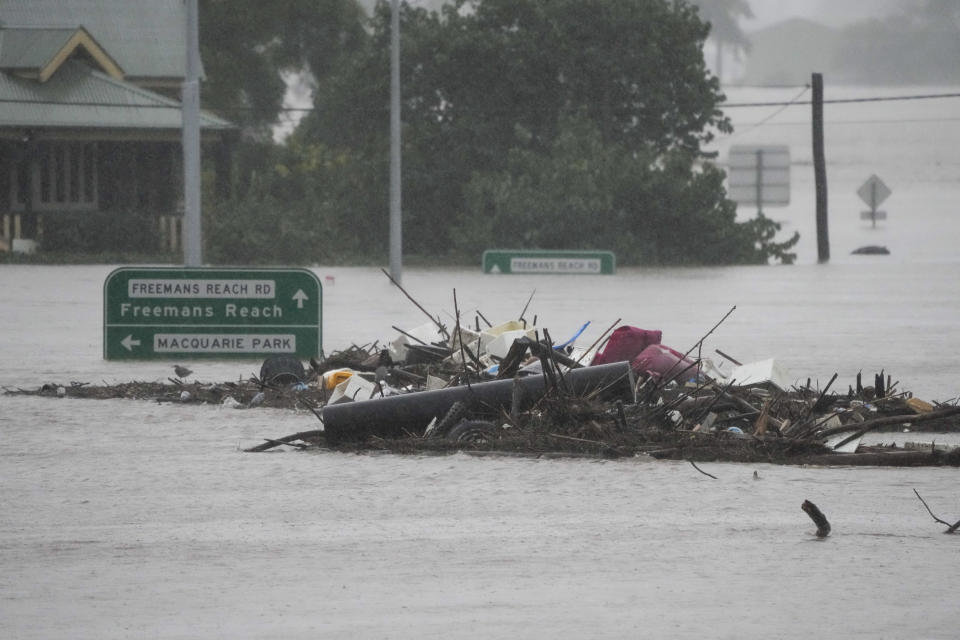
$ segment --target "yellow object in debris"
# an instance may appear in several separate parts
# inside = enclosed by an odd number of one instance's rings
[[[928,413],[934,410],[934,406],[927,402],[914,397],[911,397],[905,402],[914,412],[919,414]]]
[[[328,390],[332,390],[340,383],[348,379],[353,375],[354,371],[350,369],[338,369],[328,371],[323,374],[323,385]]]

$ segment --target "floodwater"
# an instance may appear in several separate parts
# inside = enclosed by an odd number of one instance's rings
[[[769,638],[773,637],[954,638],[956,536],[945,536],[914,495],[915,488],[944,521],[960,518],[957,469],[816,468],[704,463],[714,481],[684,462],[555,460],[282,452],[246,454],[240,450],[268,438],[317,427],[313,414],[135,402],[0,396],[0,637],[24,639],[193,638]],[[615,276],[483,276],[478,269],[405,271],[403,285],[426,309],[452,323],[454,288],[462,317],[472,324],[477,309],[494,322],[517,317],[532,294],[528,315],[563,340],[590,319],[580,344],[588,345],[615,321],[663,331],[664,342],[685,352],[736,306],[706,339],[702,354],[721,361],[717,348],[744,362],[774,357],[799,381],[822,386],[837,372],[836,389],[845,389],[861,369],[868,380],[882,369],[923,399],[947,401],[960,395],[960,254],[954,245],[960,228],[954,207],[960,193],[957,123],[934,113],[932,124],[828,126],[828,156],[837,147],[831,191],[833,259],[818,266],[812,239],[805,237],[795,266],[700,269],[620,269]],[[112,266],[50,267],[0,265],[0,324],[6,328],[0,386],[34,388],[44,383],[165,380],[174,361],[123,363],[102,361],[102,286]],[[323,344],[327,351],[394,337],[391,325],[410,328],[428,319],[374,268],[315,267],[324,287]],[[848,194],[875,171],[892,187],[888,221],[875,229],[855,218],[859,206]],[[813,216],[802,142],[796,135],[794,204],[772,215],[805,232]],[[255,361],[189,362],[200,381],[244,378],[260,368]],[[800,505],[806,499],[818,504],[833,524],[833,534],[821,541]],[[895,152],[919,155],[906,139],[913,125],[929,148],[924,167],[896,162]],[[854,155],[864,129],[896,138]],[[891,256],[849,256],[861,244],[886,244]],[[751,142],[775,143],[786,126],[749,132]],[[931,438],[927,434],[874,435],[876,441]],[[863,111],[860,120],[888,118]]]

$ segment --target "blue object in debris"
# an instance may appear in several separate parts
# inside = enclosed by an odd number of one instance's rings
[[[592,321],[588,321],[579,328],[579,329],[573,336],[563,343],[554,345],[554,349],[558,350],[564,348],[569,345],[573,343],[584,331],[589,325]]]
[[[585,330],[592,321],[587,321],[575,332],[573,336],[564,342],[553,346],[554,350],[561,350],[572,344]],[[484,371],[491,376],[496,376],[499,370],[499,365],[495,364]]]

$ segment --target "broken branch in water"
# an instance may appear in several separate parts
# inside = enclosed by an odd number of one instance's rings
[[[595,347],[599,351],[601,341],[621,322],[622,318],[618,318],[610,327],[603,332],[600,337],[585,350],[576,361],[579,364],[586,355],[593,352]]]
[[[478,308],[476,312],[478,316],[482,319],[489,329],[493,327],[491,323],[483,314]]]
[[[687,356],[696,349],[700,349],[707,338],[737,309],[735,304],[715,325],[692,346],[684,355],[685,358]]]
[[[830,524],[825,516],[816,505],[808,500],[805,499],[801,507],[813,521],[817,526],[816,536],[820,538],[824,538],[828,536],[831,530]]]
[[[950,523],[941,519],[935,515],[933,513],[925,501],[914,488],[914,493],[924,506],[935,521],[948,526],[948,528],[944,533],[954,533],[960,526],[960,520],[953,524]]]
[[[839,375],[835,372],[827,384],[820,393],[816,401],[808,405],[802,416],[797,421],[791,435],[795,437],[804,437],[810,434],[808,433],[818,426],[819,422],[814,419],[812,426],[810,423],[815,410],[822,405],[824,399],[827,393]]]
[[[324,430],[310,430],[289,435],[281,438],[273,439],[266,439],[263,444],[257,445],[244,450],[246,452],[262,452],[284,444],[290,444],[299,448],[307,448],[303,446],[292,444],[295,440],[313,440],[323,436]]]
[[[820,439],[848,431],[867,432],[881,426],[910,423],[911,424],[945,418],[960,414],[960,406],[950,406],[923,414],[909,414],[886,416],[869,420],[859,423],[853,423],[824,429],[817,434]]]
[[[518,320],[525,323],[524,317],[534,296],[537,290],[534,288],[530,295],[519,316]],[[533,324],[536,325],[535,321]]]
[[[688,460],[689,463],[698,471],[704,475],[705,475],[713,479],[717,479],[717,477],[711,474],[704,471],[697,466],[693,460]]]
[[[398,281],[394,279],[386,269],[381,268],[382,273],[420,310],[437,326],[443,336],[449,338],[449,335],[444,325],[438,319],[433,316],[418,302],[404,289]]]
[[[735,304],[723,317],[670,367],[665,371],[660,374],[658,383],[653,389],[658,389],[670,382],[679,378],[690,370],[693,370],[695,377],[700,377],[702,362],[700,356],[702,346],[706,339],[736,310]],[[698,350],[698,355],[695,361],[690,364],[685,364],[689,361],[688,357],[694,350]],[[686,365],[676,373],[675,371],[680,364]]]
[[[733,364],[737,366],[741,366],[743,364],[730,356],[719,349],[713,350],[722,357],[728,360]]]
[[[455,287],[453,290],[453,298],[455,314],[455,320],[457,341],[459,342],[460,351],[462,363],[464,380],[469,390],[471,388],[470,377],[468,369],[460,323],[460,316]]]

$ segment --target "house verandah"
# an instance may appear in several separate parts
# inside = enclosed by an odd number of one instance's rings
[[[5,0],[0,6],[0,248],[31,248],[35,242],[44,250],[83,253],[105,251],[157,254],[179,252],[182,203],[181,105],[177,98],[182,80],[182,2],[169,0],[130,4],[116,0],[92,0],[82,3],[59,0]],[[216,185],[208,194],[227,195],[230,181],[230,151],[238,133],[231,123],[204,112],[200,124],[205,178]],[[99,33],[106,45],[93,36]]]
[[[182,146],[177,132],[123,132],[100,130],[24,128],[19,131],[0,131],[0,236],[6,239],[8,246],[33,247],[35,243],[44,250],[66,252],[129,251],[150,254],[179,253],[183,212]],[[211,166],[215,181],[214,195],[226,197],[229,193],[230,175],[230,142],[228,138],[204,143],[205,166]]]

